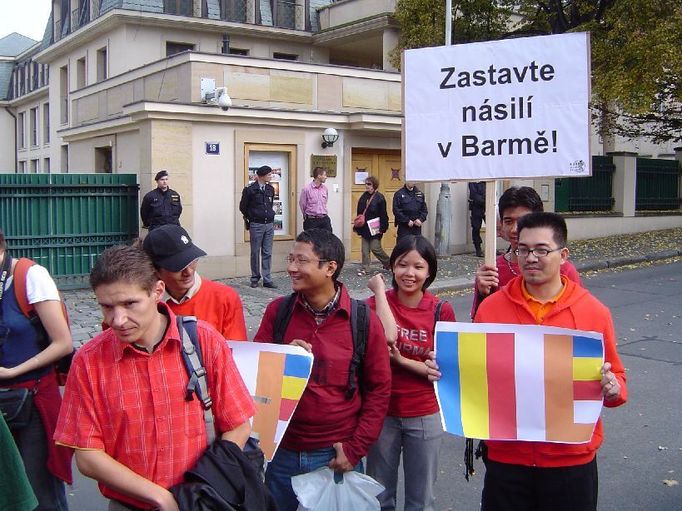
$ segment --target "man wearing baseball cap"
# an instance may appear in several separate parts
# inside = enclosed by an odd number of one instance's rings
[[[242,195],[239,206],[240,211],[244,218],[246,228],[250,233],[250,243],[251,255],[250,259],[251,271],[251,287],[256,289],[261,278],[261,258],[262,260],[262,271],[263,287],[270,288],[277,288],[271,277],[271,262],[274,233],[274,208],[273,210],[275,192],[273,186],[269,184],[272,177],[272,168],[264,164],[256,170],[256,179],[243,189]]]
[[[159,277],[165,284],[165,292],[162,299],[176,315],[194,316],[211,324],[228,340],[247,340],[247,336],[241,300],[236,291],[230,287],[201,277],[196,270],[199,258],[205,256],[205,252],[194,244],[186,230],[178,225],[168,224],[152,230],[144,240],[143,249],[148,254],[157,270]]]
[[[167,170],[160,170],[155,176],[155,180],[157,184],[157,188],[149,192],[144,196],[140,210],[143,227],[152,230],[162,225],[171,224],[179,225],[179,218],[182,212],[182,208],[181,199],[179,193],[169,188],[168,182],[169,176]]]

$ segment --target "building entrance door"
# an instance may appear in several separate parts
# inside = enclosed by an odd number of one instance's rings
[[[392,211],[392,204],[394,193],[404,185],[402,178],[400,151],[380,150],[357,149],[352,152],[352,177],[353,181],[351,198],[352,202],[351,217],[347,220],[350,224],[356,215],[358,201],[365,189],[364,182],[357,183],[356,175],[362,176],[362,172],[376,177],[379,181],[379,191],[385,196],[389,221],[389,228],[382,238],[382,246],[389,256],[396,242],[396,231]],[[356,262],[361,261],[361,238],[353,232],[351,246],[351,260]]]

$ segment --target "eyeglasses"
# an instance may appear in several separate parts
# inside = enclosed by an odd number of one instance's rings
[[[513,252],[519,257],[527,258],[529,254],[533,254],[535,257],[540,258],[546,257],[549,253],[562,250],[565,247],[559,247],[551,250],[546,248],[538,247],[531,249],[524,247],[519,247]]]
[[[315,261],[305,258],[298,256],[287,255],[285,259],[287,264],[296,266],[296,267],[300,268],[314,262],[320,263],[323,262],[330,262],[326,259],[319,259]]]

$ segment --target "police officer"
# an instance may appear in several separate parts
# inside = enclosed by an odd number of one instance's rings
[[[141,206],[140,211],[143,227],[151,230],[162,225],[171,224],[180,225],[179,218],[182,212],[181,198],[179,193],[169,188],[168,181],[169,173],[165,170],[161,170],[156,174],[155,179],[157,184],[157,188],[147,193],[144,197]]]
[[[251,288],[257,288],[261,275],[261,255],[262,257],[262,269],[263,287],[270,288],[278,287],[272,282],[271,273],[271,261],[274,232],[274,212],[273,205],[275,192],[273,187],[269,183],[272,177],[272,168],[265,165],[257,169],[255,181],[243,189],[242,195],[239,206],[240,211],[244,218],[246,228],[250,233],[250,242]]]
[[[393,203],[393,213],[397,230],[397,238],[407,235],[421,235],[421,227],[427,218],[428,212],[423,192],[418,189],[413,182],[406,182],[404,186],[394,194]]]
[[[472,235],[472,239],[475,249],[476,257],[485,257],[481,248],[482,240],[480,232],[485,215],[486,195],[486,186],[485,182],[468,182],[469,197],[468,202],[470,212]]]

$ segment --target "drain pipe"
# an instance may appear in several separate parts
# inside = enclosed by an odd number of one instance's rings
[[[10,107],[6,106],[5,109],[10,115],[14,120],[14,138],[15,144],[14,157],[15,173],[19,172],[18,171],[18,152],[17,129],[17,116],[11,111]]]

